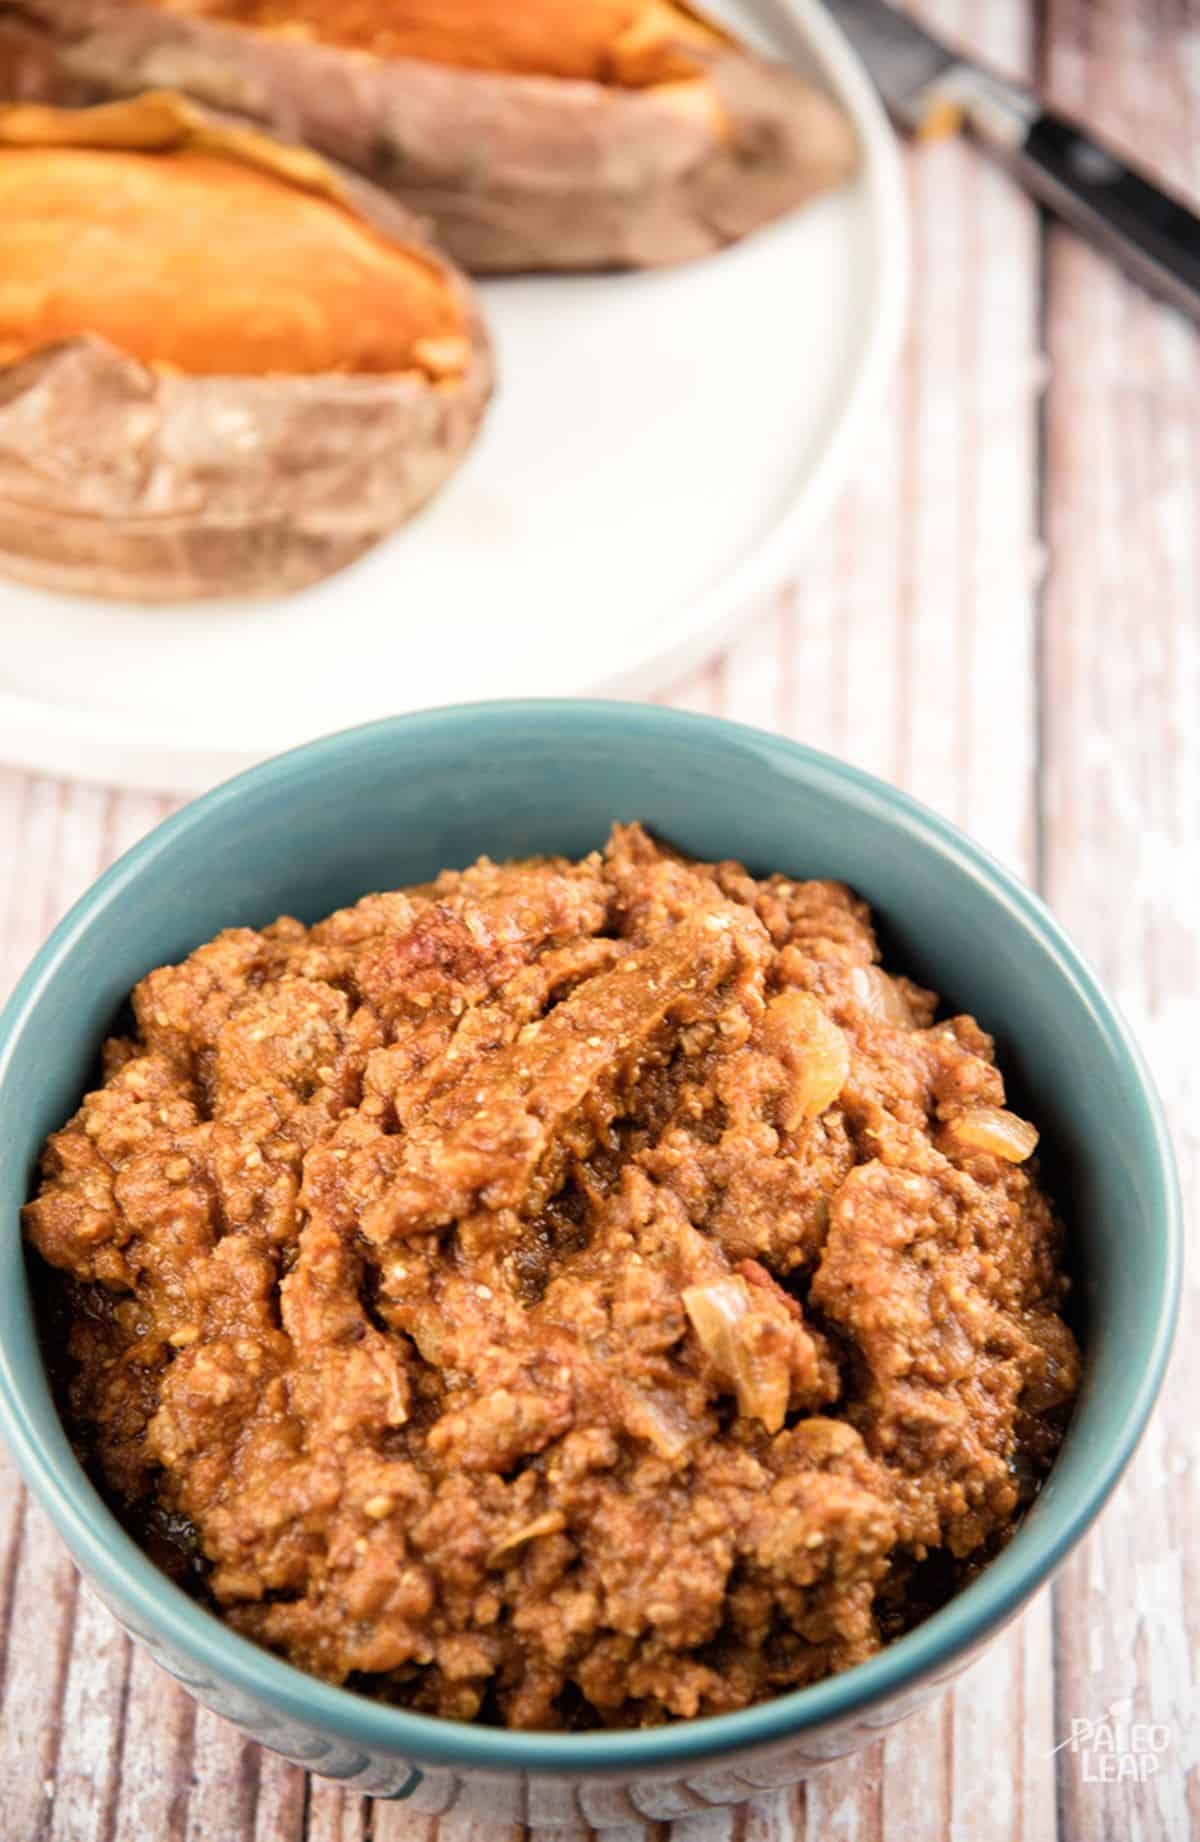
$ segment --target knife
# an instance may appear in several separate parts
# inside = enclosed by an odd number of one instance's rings
[[[965,128],[1003,161],[1038,200],[1101,247],[1149,289],[1200,321],[1200,217],[1079,125],[1045,107],[1034,94],[953,50],[884,0],[826,0],[832,12],[868,68],[896,125],[913,134],[936,135]]]

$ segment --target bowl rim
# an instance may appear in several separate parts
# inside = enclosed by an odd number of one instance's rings
[[[285,1717],[404,1761],[476,1771],[594,1774],[686,1765],[764,1745],[851,1717],[918,1685],[939,1679],[1018,1610],[1086,1532],[1118,1483],[1143,1433],[1165,1374],[1179,1309],[1182,1259],[1181,1199],[1174,1157],[1159,1094],[1135,1038],[1089,964],[1036,893],[953,823],[896,787],[833,755],[727,719],[644,704],[582,699],[523,699],[453,705],[380,719],[316,739],[261,762],[188,803],[129,849],[83,893],[36,954],[0,1015],[0,1098],[18,1040],[68,953],[160,856],[251,791],[265,795],[366,745],[449,737],[461,726],[481,722],[526,732],[532,723],[563,732],[581,724],[610,741],[635,733],[640,740],[706,739],[764,753],[845,802],[906,831],[984,888],[1046,952],[1128,1070],[1151,1165],[1156,1219],[1160,1222],[1160,1292],[1154,1330],[1138,1384],[1115,1411],[1105,1453],[1052,1536],[1032,1514],[1000,1557],[928,1620],[850,1670],[733,1713],[683,1720],[664,1727],[565,1734],[480,1727],[395,1707],[315,1679],[233,1631],[154,1568],[77,1467],[61,1474],[40,1447],[5,1347],[0,1347],[0,1425],[32,1494],[50,1516],[77,1563],[176,1652]]]

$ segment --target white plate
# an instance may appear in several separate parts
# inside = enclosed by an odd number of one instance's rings
[[[57,775],[192,792],[282,747],[384,714],[475,698],[615,692],[647,695],[703,656],[757,596],[793,572],[801,543],[845,474],[899,345],[907,282],[906,208],[895,143],[867,77],[817,0],[729,0],[715,9],[746,38],[820,73],[856,121],[866,157],[856,182],[713,259],[653,274],[501,280],[482,288],[498,352],[501,389],[468,461],[423,516],[347,570],[289,599],[153,608],[64,598],[0,581],[0,756]]]

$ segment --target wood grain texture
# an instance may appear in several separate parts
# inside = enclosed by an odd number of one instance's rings
[[[1200,339],[1065,233],[1044,227],[1031,206],[967,147],[946,142],[909,157],[916,254],[912,336],[854,482],[800,562],[792,590],[749,616],[736,644],[667,699],[790,734],[897,781],[948,814],[1045,891],[1091,954],[1143,1037],[1172,1113],[1188,1196],[1200,1180],[1200,940]],[[1200,1451],[1194,1405],[1200,1386],[1200,1315],[1194,1287],[1164,1406],[1102,1524],[1058,1581],[947,1695],[862,1755],[792,1791],[646,1828],[653,1842],[1162,1842],[1199,1835]],[[551,1842],[554,1831],[418,1816],[308,1778],[202,1711],[120,1634],[96,1604],[0,1455],[0,1842]],[[922,0],[921,15],[1017,72],[1039,72],[1057,100],[1160,167],[1178,187],[1200,191],[1200,17],[1181,0]],[[55,920],[103,866],[168,812],[168,800],[72,787],[0,770],[0,853],[17,870],[0,889],[0,992],[6,990]],[[1051,1751],[1071,1722],[1126,1704],[1171,1733],[1159,1770],[1145,1785],[1089,1781],[1077,1754]]]
[[[1149,300],[1067,232],[1054,229],[1048,251],[1050,389],[1047,398],[1045,469],[1047,542],[1043,716],[1044,867],[1049,899],[1093,959],[1142,1039],[1167,1104],[1189,1204],[1200,1194],[1200,1085],[1194,1048],[1200,1015],[1200,341],[1179,316]],[[1200,1556],[1196,1536],[1200,1507],[1195,1405],[1200,1383],[1200,1297],[1195,1258],[1168,1390],[1115,1502],[1061,1577],[1054,1594],[1059,1734],[1073,1718],[1119,1717],[1164,1725],[1171,1736],[1159,1769],[1145,1785],[1096,1782],[1069,1749],[1059,1756],[1062,1832],[1096,1842],[1200,1835]],[[1200,14],[1148,0],[1049,0],[1045,78],[1050,93],[1197,198],[1200,190]]]

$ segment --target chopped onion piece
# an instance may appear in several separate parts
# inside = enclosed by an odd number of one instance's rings
[[[683,1407],[664,1392],[638,1389],[629,1383],[622,1389],[624,1422],[629,1432],[650,1444],[664,1457],[671,1460],[681,1457],[689,1448],[699,1429]]]
[[[488,1565],[493,1567],[518,1548],[537,1537],[560,1532],[565,1527],[565,1518],[560,1510],[549,1510],[496,1543],[489,1556]]]
[[[912,1029],[914,1021],[910,1006],[902,991],[892,978],[878,966],[855,967],[851,974],[851,981],[858,1003],[870,1015],[901,1028]]]
[[[785,1420],[791,1384],[787,1345],[778,1325],[753,1306],[750,1290],[742,1280],[732,1277],[685,1289],[681,1295],[684,1308],[701,1345],[719,1376],[733,1387],[741,1414],[759,1418],[769,1432],[779,1431]]]
[[[1040,1135],[1031,1123],[1004,1109],[977,1105],[949,1123],[945,1129],[946,1135],[957,1145],[973,1151],[985,1152],[1010,1163],[1022,1163],[1033,1153]]]
[[[785,1130],[792,1131],[805,1121],[817,1118],[838,1098],[849,1074],[850,1057],[847,1039],[813,995],[798,991],[787,991],[773,998],[767,1006],[763,1028],[764,1043],[793,1075],[783,1120]]]
[[[737,1326],[749,1310],[748,1289],[744,1283],[733,1277],[687,1288],[681,1293],[684,1309],[708,1357],[723,1375],[732,1376],[738,1363],[734,1334]]]

